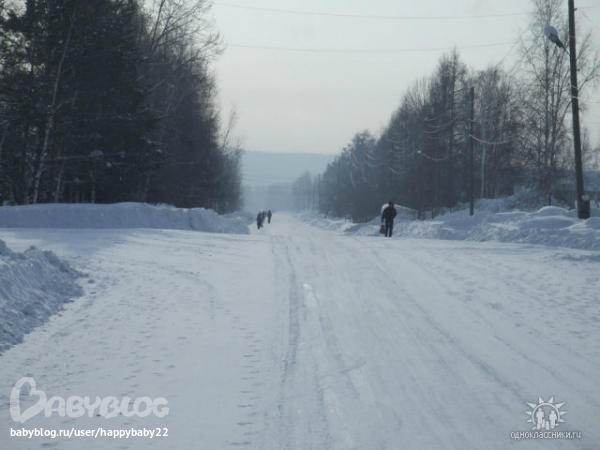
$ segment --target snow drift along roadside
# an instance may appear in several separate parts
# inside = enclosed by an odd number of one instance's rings
[[[430,220],[406,220],[402,218],[395,221],[394,238],[410,238],[479,241],[492,241],[557,246],[571,248],[600,251],[600,211],[594,208],[591,218],[584,221],[577,218],[576,212],[557,207],[545,207],[535,212],[512,211],[504,212],[496,212],[492,209],[476,208],[475,215],[471,217],[468,210],[464,210],[445,214]],[[302,214],[300,219],[312,225],[354,235],[371,236],[378,235],[380,220],[379,216],[365,224],[352,224],[339,219],[325,219],[315,214]]]
[[[142,203],[119,203],[117,204],[44,204],[20,206],[8,206],[0,207],[0,227],[47,228],[146,228],[191,230],[207,232],[244,234],[248,233],[248,224],[253,220],[250,215],[239,213],[222,216],[213,211],[202,208],[184,209],[166,205],[153,205]]]
[[[20,343],[25,335],[34,328],[41,325],[73,298],[82,295],[82,289],[75,281],[84,274],[73,269],[65,262],[60,260],[53,252],[43,251],[33,247],[22,253],[16,253],[7,248],[6,244],[0,240],[0,355],[13,345]]]

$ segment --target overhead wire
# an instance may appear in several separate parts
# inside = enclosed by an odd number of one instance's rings
[[[526,15],[529,13],[516,13],[476,16],[390,16],[323,13],[299,10],[289,10],[273,8],[266,8],[221,2],[215,2],[214,5],[274,13],[332,17],[360,19],[411,20],[433,20],[480,19]],[[333,49],[267,46],[240,44],[229,44],[229,47],[280,51],[322,53],[391,53],[437,51],[448,50],[448,48],[392,49]],[[404,155],[408,152],[417,148],[419,138],[415,130],[410,139],[406,138],[399,142],[388,138],[388,142],[393,144],[389,153],[382,153],[381,158],[375,158],[367,152],[364,163],[371,168],[378,168],[384,166],[384,161],[389,155],[394,156]],[[473,45],[460,47],[462,49],[491,47],[495,46],[512,45],[507,52],[495,66],[499,67],[514,50],[521,41],[517,39],[512,42]],[[539,35],[530,44],[524,48],[523,56],[513,64],[508,73],[513,73],[529,53],[532,47],[540,40]],[[421,137],[423,133],[435,135],[457,121],[457,119],[453,119],[445,124],[437,125],[431,125],[434,129],[433,131],[421,130]],[[480,143],[490,145],[501,145],[509,142],[492,142],[481,139],[468,133],[467,137],[475,140]],[[591,20],[583,10],[596,8],[600,6],[581,6],[577,8],[594,27],[599,28]],[[445,161],[453,155],[442,158],[435,158],[428,155],[419,149],[416,153],[432,161]],[[350,163],[355,169],[361,170],[354,156],[351,151]],[[395,171],[390,165],[389,170],[398,175],[403,173]],[[395,148],[397,144],[402,144],[402,149]],[[436,136],[427,136],[428,139],[436,139]],[[434,121],[438,118],[433,118],[426,121]],[[443,113],[439,118],[443,117],[447,113]]]
[[[411,20],[446,20],[469,19],[477,20],[484,19],[496,19],[502,17],[512,17],[530,15],[526,12],[481,15],[413,16],[374,15],[362,14],[329,13],[301,10],[291,10],[276,8],[268,8],[224,2],[214,2],[214,6],[219,6],[264,12],[284,14],[331,17],[360,19]],[[263,45],[241,44],[231,43],[226,45],[233,48],[293,52],[320,53],[400,53],[450,51],[453,47],[436,47],[389,49],[335,49],[300,47],[286,47]],[[510,49],[498,64],[499,66],[514,49],[519,41],[503,42],[468,45],[457,47],[463,50],[511,45]],[[583,10],[597,8],[599,6],[580,6],[577,10],[582,12],[587,19],[591,21]]]
[[[408,169],[402,171],[398,171],[394,169],[394,168],[390,166],[388,169],[389,169],[389,171],[396,175],[404,175],[410,172],[410,170]]]
[[[586,11],[582,11],[584,10],[580,11],[584,17],[584,18],[588,20],[593,27],[600,30],[600,26],[595,23],[589,18],[585,12]],[[579,7],[578,10],[580,9]]]
[[[468,137],[471,138],[480,143],[488,145],[499,145],[508,144],[511,142],[509,141],[503,141],[493,142],[481,139],[471,134],[468,134]]]
[[[333,13],[309,11],[305,10],[292,10],[277,8],[268,8],[217,1],[213,5],[239,9],[284,14],[360,19],[395,20],[446,20],[469,19],[477,20],[484,19],[496,19],[502,17],[528,16],[530,12],[521,12],[497,14],[475,15],[451,15],[441,16],[437,15],[417,16],[403,16]],[[293,52],[320,53],[393,53],[428,52],[446,51],[456,47],[434,47],[418,48],[384,49],[335,49],[300,47],[286,47],[263,45],[241,44],[231,43],[226,45],[233,48]],[[519,40],[509,42],[503,42],[469,45],[457,47],[462,50],[512,45],[505,55],[495,66],[499,66],[513,51]],[[580,6],[576,9],[595,27],[599,27],[586,15],[585,10],[599,8],[600,6]]]
[[[292,52],[321,53],[364,53],[369,54],[384,53],[403,53],[426,52],[435,52],[452,50],[454,48],[458,48],[462,50],[496,47],[510,45],[512,42],[497,42],[499,43],[481,44],[476,44],[457,47],[455,46],[441,47],[407,48],[399,49],[348,49],[333,48],[329,49],[323,48],[295,47],[285,47],[242,44],[226,44],[228,47],[246,49],[267,50],[273,51]]]
[[[244,5],[233,3],[216,1],[212,5],[240,9],[281,14],[294,15],[315,16],[351,19],[386,20],[465,20],[496,19],[504,17],[511,17],[527,15],[530,13],[508,13],[477,15],[428,15],[424,16],[392,15],[380,15],[358,14],[321,12],[302,10],[293,10],[277,8],[272,8]],[[595,8],[595,6],[584,7],[577,8],[580,9],[588,9]]]
[[[423,152],[423,151],[420,150],[416,153],[432,161],[437,162],[441,162],[446,161],[450,159],[451,155],[441,158],[438,158],[432,157]]]

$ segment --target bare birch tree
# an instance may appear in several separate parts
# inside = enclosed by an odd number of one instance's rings
[[[528,31],[521,41],[521,50],[524,62],[524,71],[521,83],[523,90],[524,132],[522,136],[523,155],[537,184],[540,193],[549,205],[561,168],[571,160],[569,122],[568,115],[571,107],[569,60],[567,52],[544,37],[543,31],[544,27],[551,24],[558,29],[561,40],[568,43],[568,27],[565,15],[565,3],[561,0],[534,0],[534,11]],[[580,92],[589,83],[597,79],[599,71],[598,57],[591,46],[591,42],[589,33],[579,37],[578,61]]]

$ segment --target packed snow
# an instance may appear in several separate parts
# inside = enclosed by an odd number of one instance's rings
[[[67,223],[38,214],[35,227],[25,221],[0,229],[0,236],[11,250],[2,250],[3,271],[23,260],[42,261],[31,277],[55,267],[48,279],[65,276],[60,283],[41,282],[24,291],[27,275],[3,283],[3,300],[18,306],[41,291],[62,291],[61,310],[0,356],[0,441],[11,449],[139,449],[143,448],[295,450],[318,449],[509,449],[591,449],[600,447],[598,380],[600,376],[600,258],[597,220],[577,221],[571,212],[550,207],[534,213],[479,211],[473,219],[459,211],[424,222],[397,221],[395,238],[375,237],[378,220],[362,226],[316,216],[275,213],[272,223],[259,230],[250,224],[251,214],[222,217],[221,231],[244,225],[241,233],[196,232],[200,226],[154,228],[140,221],[134,228],[120,228],[122,223],[134,223],[115,207],[113,228],[99,227],[76,206],[63,208]],[[167,402],[168,414],[113,414],[115,407],[90,406],[90,413],[75,416],[57,400],[24,422],[16,422],[10,407],[12,390],[19,381],[20,414],[31,411],[42,394],[59,399],[85,398],[116,401]],[[91,430],[97,437],[24,437],[20,435],[42,429],[48,432]],[[526,439],[531,432],[557,432],[556,438]],[[133,431],[153,430],[154,436],[131,436]],[[165,214],[177,217],[177,210],[164,207]]]

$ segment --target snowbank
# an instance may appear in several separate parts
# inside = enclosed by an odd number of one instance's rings
[[[380,222],[380,216],[376,217],[367,223],[354,223],[349,220],[334,218],[327,218],[320,214],[313,212],[304,212],[299,214],[299,218],[304,222],[317,227],[327,229],[333,231],[338,231],[353,234],[365,235],[378,234]],[[403,221],[410,221],[416,219],[416,211],[399,205],[394,205],[397,211],[396,222]],[[389,204],[385,203],[382,207],[382,211]]]
[[[151,228],[192,230],[208,232],[245,234],[249,233],[247,226],[253,218],[245,214],[233,214],[222,216],[213,211],[202,208],[185,209],[164,205],[157,206],[141,203],[119,203],[117,204],[46,204],[22,206],[10,206],[0,207],[0,227],[51,228]]]
[[[449,239],[479,241],[492,241],[548,245],[591,250],[600,250],[600,218],[593,217],[585,221],[577,219],[575,211],[569,211],[556,207],[546,207],[534,212],[507,212],[493,213],[489,211],[477,211],[472,218],[466,210],[441,216],[435,220],[431,220],[416,222],[401,222],[396,227],[395,232],[396,236],[441,239]]]
[[[200,208],[182,209],[169,206],[155,206],[139,203],[122,203],[113,205],[83,204],[50,204],[0,207],[0,227],[43,228],[150,228],[192,230],[207,232],[249,234],[248,225],[254,217],[249,213],[239,213],[221,216],[212,211]],[[51,252],[39,250],[33,247],[23,253],[14,253],[0,240],[0,355],[9,347],[22,341],[24,336],[62,308],[64,303],[81,294],[81,288],[74,282],[81,275]]]
[[[600,210],[593,209],[591,218],[584,221],[577,219],[576,211],[555,207],[545,207],[533,212],[512,211],[496,212],[498,204],[491,205],[478,203],[474,217],[469,216],[469,210],[447,213],[432,220],[416,221],[401,217],[395,221],[394,237],[478,241],[493,241],[548,245],[590,250],[600,250]],[[325,219],[314,214],[303,214],[301,220],[316,226],[332,229],[355,235],[372,236],[378,235],[380,221],[378,217],[365,224],[351,224],[342,220]]]
[[[33,247],[22,253],[16,253],[9,250],[4,242],[0,240],[0,354],[13,345],[21,342],[25,334],[29,333],[32,329],[44,323],[53,314],[62,309],[63,305],[74,297],[81,295],[82,290],[75,280],[83,275],[70,267],[67,263],[60,260],[54,253],[37,249]]]
[[[311,212],[299,213],[300,220],[313,226],[334,231],[346,232],[349,231],[351,232],[356,229],[364,226],[366,224],[355,224],[347,220],[336,218],[329,218],[322,216],[324,215]]]

